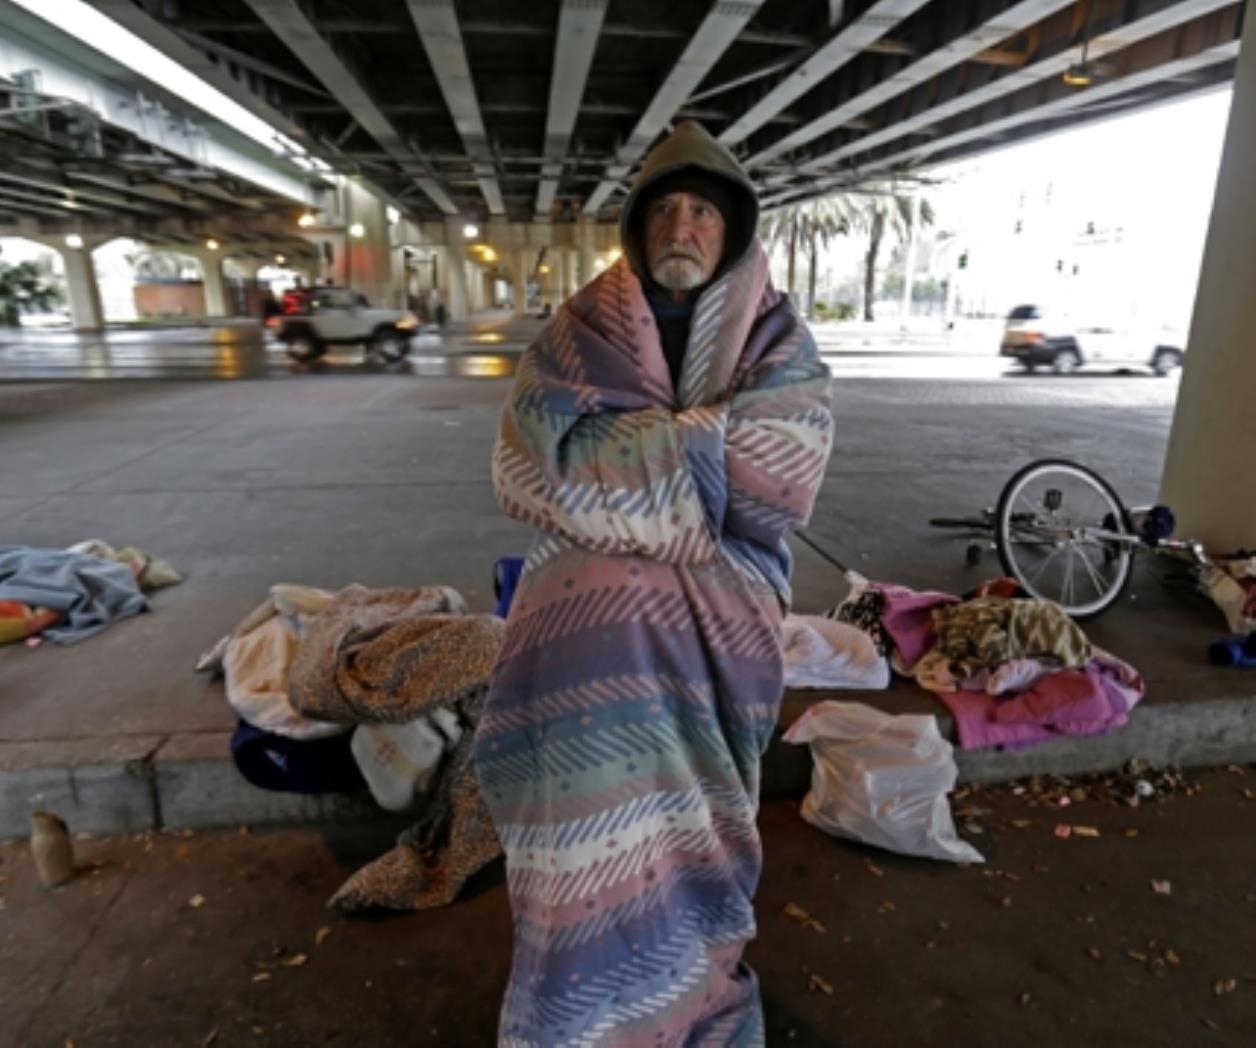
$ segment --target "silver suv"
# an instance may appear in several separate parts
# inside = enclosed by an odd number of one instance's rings
[[[419,322],[413,313],[403,310],[372,307],[360,293],[341,287],[321,287],[312,289],[299,289],[286,294],[281,305],[282,312],[273,319],[277,339],[284,343],[290,356],[301,363],[320,358],[331,345],[362,344],[389,362],[400,361],[410,352],[412,338],[418,330]]]
[[[1000,355],[1013,358],[1030,372],[1041,366],[1050,367],[1055,373],[1069,373],[1085,365],[1095,365],[1115,370],[1133,367],[1144,367],[1164,376],[1182,365],[1184,340],[1172,332],[1075,325],[1066,317],[1049,314],[1037,305],[1025,304],[1014,307],[1007,317],[1000,348]]]

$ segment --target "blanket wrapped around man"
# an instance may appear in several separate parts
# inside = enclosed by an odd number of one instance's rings
[[[772,734],[784,685],[779,626],[789,598],[787,532],[805,523],[824,473],[831,437],[828,372],[790,302],[770,286],[764,252],[757,246],[703,292],[696,303],[678,387],[674,390],[654,319],[637,276],[623,258],[565,304],[524,355],[502,419],[492,467],[502,508],[538,530],[511,611],[473,752],[480,782],[504,848],[515,924],[513,968],[502,1015],[500,1043],[507,1045],[735,1045],[762,1043],[762,1018],[755,979],[740,957],[755,930],[752,900],[763,862],[756,826],[760,757]]]

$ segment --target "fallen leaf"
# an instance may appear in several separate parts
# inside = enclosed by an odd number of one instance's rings
[[[1089,947],[1086,951],[1088,957],[1097,963],[1101,963],[1103,958],[1102,953],[1098,948],[1093,947]]]
[[[1135,828],[1125,829],[1125,836],[1128,838],[1137,838],[1139,831]]]
[[[1011,908],[1013,901],[1010,896],[1004,896],[1001,900],[1001,906],[1004,908]]]
[[[177,845],[173,853],[173,859],[177,862],[184,862],[191,856],[191,845],[185,842]]]
[[[824,933],[826,930],[823,924],[809,914],[806,910],[794,903],[790,902],[784,907],[784,914],[804,927],[809,928],[819,933]]]
[[[206,900],[204,896],[198,893],[189,900],[189,905],[193,908],[200,908],[205,904]]]
[[[1018,997],[1018,1002],[1022,1007],[1028,1005],[1031,1000],[1031,996],[1029,992],[1024,992]]]
[[[1176,967],[1181,965],[1181,959],[1172,948],[1167,948],[1164,952],[1164,961],[1169,965]]]
[[[883,901],[878,909],[878,912],[892,912],[896,910],[896,906],[894,902],[890,901]]]
[[[218,1028],[214,1028],[207,1034],[202,1043],[203,1048],[209,1048],[217,1042],[219,1037],[219,1032]]]
[[[330,927],[326,926],[322,926],[316,931],[314,939],[315,948],[321,945],[331,933]]]
[[[1033,825],[1032,820],[1022,818],[1012,819],[1010,824],[1015,828],[1020,829],[1024,829]]]
[[[1057,824],[1054,828],[1054,834],[1057,838],[1068,839],[1072,833],[1072,827],[1066,824]]]
[[[259,983],[269,981],[272,977],[271,973],[263,971],[264,972],[258,972],[253,975],[252,980],[255,983]]]
[[[1156,894],[1165,895],[1170,895],[1172,890],[1171,882],[1167,880],[1160,880],[1152,879],[1150,883],[1153,890]]]
[[[251,1031],[254,1036],[261,1036],[265,1033],[265,1029],[263,1026],[255,1025],[251,1027]]]
[[[1225,978],[1216,980],[1214,984],[1214,995],[1219,996],[1233,992],[1237,987],[1237,980],[1233,978]]]
[[[1072,825],[1072,831],[1074,835],[1091,838],[1096,838],[1100,836],[1100,831],[1095,827],[1080,825]]]
[[[281,960],[281,965],[285,967],[300,967],[305,965],[308,961],[308,956],[303,953],[298,953],[290,957]]]
[[[884,877],[884,870],[869,860],[866,864],[868,871],[876,877]]]
[[[1147,955],[1140,952],[1131,950],[1132,951],[1127,951],[1127,956],[1140,963],[1145,963],[1147,960]]]
[[[812,990],[818,990],[828,996],[832,996],[834,992],[832,985],[826,980],[817,974],[812,973],[809,978],[808,987]]]
[[[1200,1017],[1200,1022],[1208,1028],[1215,1031],[1219,1030],[1219,1025],[1214,1021],[1205,1017]]]

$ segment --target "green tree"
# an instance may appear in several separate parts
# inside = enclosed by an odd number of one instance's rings
[[[819,251],[850,230],[849,218],[839,201],[832,198],[821,198],[785,206],[768,213],[761,222],[760,234],[770,247],[785,246],[787,253],[787,291],[794,300],[798,299],[796,283],[797,258],[800,247],[806,249],[809,264],[808,289],[805,312],[809,318],[814,317]]]
[[[911,233],[912,221],[912,195],[904,193],[893,183],[875,183],[861,188],[858,192],[839,194],[839,208],[847,216],[850,228],[868,234],[868,246],[864,261],[864,320],[874,320],[876,269],[879,256],[887,230],[901,242],[907,241]],[[921,198],[918,217],[922,227],[932,225],[935,216],[932,206],[927,199]]]
[[[48,269],[33,261],[11,264],[0,260],[0,326],[19,326],[22,312],[33,310],[47,310],[63,301],[63,294],[59,286],[51,281]]]

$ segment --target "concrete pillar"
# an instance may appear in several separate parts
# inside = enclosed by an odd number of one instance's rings
[[[401,306],[400,289],[394,275],[394,256],[385,203],[350,178],[344,184],[344,210],[346,235],[344,251],[344,281],[351,288],[365,295],[372,304],[389,307]],[[355,236],[353,230],[361,225],[361,236]]]
[[[1236,70],[1231,107],[1180,387],[1162,479],[1161,498],[1177,515],[1177,535],[1200,540],[1217,553],[1256,547],[1256,483],[1252,483],[1252,450],[1256,445],[1256,420],[1251,406],[1256,402],[1256,353],[1252,353],[1252,334],[1256,319],[1256,200],[1251,191],[1251,174],[1256,168],[1256,9],[1249,6]]]
[[[578,243],[579,267],[578,286],[582,287],[593,279],[596,274],[594,270],[595,244],[595,218],[591,216],[582,216],[578,221]]]
[[[62,257],[73,326],[76,331],[98,331],[104,328],[104,318],[102,304],[91,253],[92,241],[85,241],[81,248],[54,247]]]
[[[205,317],[223,317],[228,315],[227,303],[223,277],[221,252],[205,248],[191,253],[200,261],[202,273]]]
[[[442,297],[450,320],[466,321],[468,317],[468,293],[466,277],[463,221],[459,218],[446,220],[446,245],[442,250],[440,262]]]
[[[555,309],[566,298],[567,276],[567,265],[566,250],[552,246],[547,254],[551,267],[552,289],[551,300]]]
[[[530,253],[526,250],[518,250],[513,253],[512,264],[513,297],[514,313],[517,318],[525,315],[527,310],[527,284],[530,273]]]

